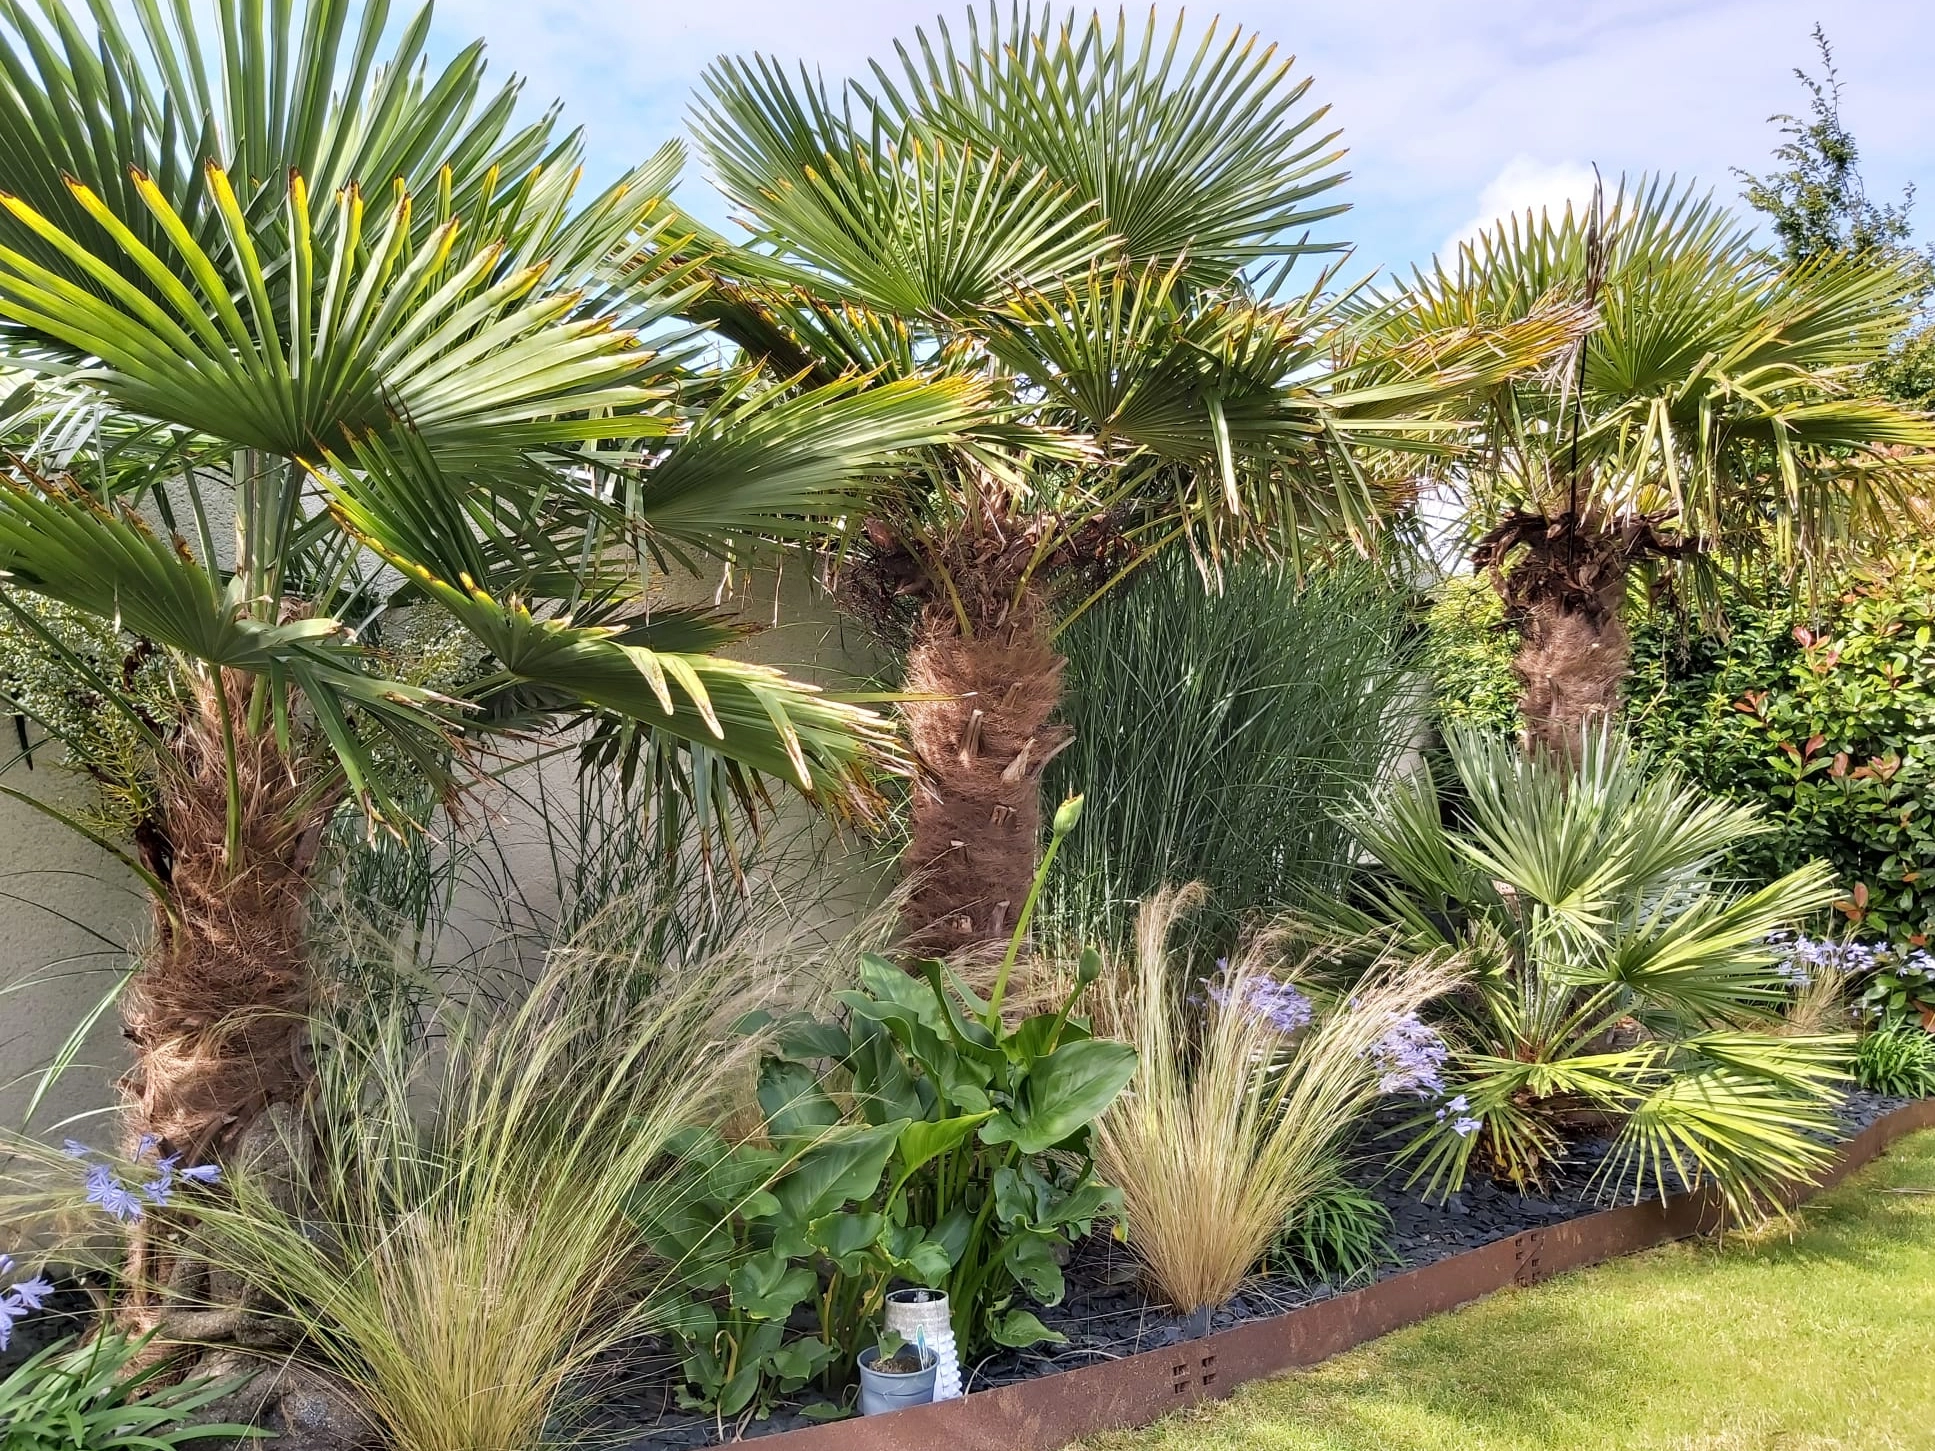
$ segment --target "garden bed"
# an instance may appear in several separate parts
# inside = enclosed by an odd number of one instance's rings
[[[1358,1177],[1392,1212],[1391,1259],[1372,1277],[1370,1294],[1349,1285],[1260,1278],[1210,1317],[1207,1332],[1144,1295],[1133,1255],[1113,1238],[1099,1234],[1077,1245],[1067,1267],[1068,1292],[1060,1305],[1037,1312],[1067,1343],[999,1354],[962,1369],[972,1393],[1008,1388],[988,1446],[1053,1446],[1089,1430],[1143,1423],[1122,1417],[1124,1389],[1138,1378],[1161,1383],[1154,1413],[1165,1413],[1179,1400],[1222,1394],[1242,1380],[1313,1360],[1502,1287],[1696,1232],[1714,1219],[1710,1204],[1698,1197],[1612,1209],[1594,1193],[1591,1170],[1604,1146],[1586,1142],[1564,1163],[1543,1197],[1528,1197],[1476,1181],[1442,1203],[1424,1201],[1375,1158],[1366,1157]],[[799,1432],[799,1451],[860,1446],[854,1422],[827,1428],[792,1405],[763,1421],[721,1422],[677,1408],[676,1363],[668,1356],[644,1365],[645,1382],[604,1404],[599,1420],[627,1451],[689,1451],[726,1440]],[[1935,1124],[1935,1100],[1914,1101],[1855,1092],[1839,1110],[1848,1147],[1835,1175],[1859,1166],[1901,1133]],[[1023,1385],[1099,1366],[1127,1373],[1113,1389]],[[1261,1368],[1235,1373],[1227,1350],[1211,1350],[1232,1332],[1245,1332],[1242,1359]],[[1305,1336],[1297,1332],[1297,1313],[1335,1300],[1341,1303]],[[967,1408],[985,1404],[979,1395],[947,1410],[950,1442],[972,1419]],[[1309,1358],[1277,1359],[1271,1343],[1325,1346]],[[1014,1429],[1017,1413],[1031,1426],[1054,1428],[1037,1436]],[[1566,1235],[1541,1234],[1563,1224],[1576,1227]],[[1130,1406],[1150,1402],[1130,1392]],[[1366,1126],[1373,1141],[1381,1125]]]

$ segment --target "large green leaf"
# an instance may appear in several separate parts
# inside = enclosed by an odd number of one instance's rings
[[[1113,1040],[1093,1039],[1064,1044],[1031,1066],[1025,1085],[1025,1102],[1012,1113],[1000,1113],[981,1126],[980,1137],[989,1144],[1013,1142],[1023,1154],[1040,1154],[1064,1141],[1095,1120],[1130,1082],[1136,1070],[1137,1054],[1131,1045]]]
[[[773,1190],[790,1222],[804,1226],[854,1200],[868,1200],[878,1189],[887,1163],[905,1123],[896,1121],[877,1126],[842,1126],[825,1132],[812,1146],[803,1151]]]

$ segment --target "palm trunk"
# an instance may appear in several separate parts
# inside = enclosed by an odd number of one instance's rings
[[[312,992],[305,940],[306,905],[314,866],[335,793],[315,790],[303,762],[285,755],[269,730],[248,731],[211,691],[204,696],[172,745],[163,775],[159,813],[136,834],[146,863],[168,890],[155,907],[155,934],[123,999],[123,1024],[135,1061],[120,1082],[131,1157],[153,1161],[177,1155],[182,1164],[233,1164],[251,1141],[256,1163],[281,1152],[271,1111],[303,1101],[313,1077],[307,1035]],[[136,1226],[130,1245],[121,1315],[138,1330],[164,1329],[171,1340],[205,1342],[257,1339],[245,1290],[220,1272],[172,1249],[167,1215],[148,1215]],[[246,699],[250,681],[230,675],[230,700]]]
[[[1521,640],[1511,668],[1522,686],[1521,715],[1527,749],[1545,751],[1560,759],[1573,759],[1584,736],[1617,716],[1630,660],[1630,638],[1616,610],[1577,606],[1562,597],[1543,597],[1528,607],[1520,620]]]
[[[1515,513],[1485,536],[1472,557],[1489,575],[1521,637],[1512,668],[1522,688],[1521,717],[1526,747],[1565,760],[1573,760],[1585,735],[1617,716],[1630,663],[1630,638],[1621,618],[1631,565],[1643,555],[1677,552],[1682,546],[1657,534],[1650,519],[1634,519],[1603,529],[1593,517],[1567,514],[1555,518]]]
[[[1052,613],[1041,595],[1025,588],[1017,601],[1001,592],[963,587],[960,598],[1003,600],[964,632],[960,615],[948,601],[930,602],[923,610],[908,659],[908,690],[934,699],[910,701],[905,710],[920,771],[912,802],[912,840],[908,862],[914,881],[902,915],[909,945],[926,952],[957,952],[1005,940],[1011,933],[1034,874],[1041,847],[1041,779],[1045,766],[1069,740],[1067,730],[1050,722],[1059,703],[1065,661],[1051,646]]]
[[[249,732],[237,721],[232,750],[225,741],[220,709],[211,698],[176,740],[163,788],[161,818],[141,847],[168,890],[168,900],[156,905],[156,932],[123,1002],[124,1029],[136,1060],[122,1082],[130,1135],[152,1137],[161,1152],[196,1162],[228,1153],[271,1104],[297,1102],[311,1079],[306,1037],[312,990],[303,935],[311,875],[334,798],[316,799],[300,763],[283,754],[270,731]],[[239,830],[231,840],[231,796]]]

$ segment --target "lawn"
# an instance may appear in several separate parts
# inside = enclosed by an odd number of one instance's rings
[[[1853,1181],[1807,1206],[1799,1231],[1713,1245],[1676,1245],[1508,1293],[1393,1335],[1311,1370],[1255,1384],[1226,1402],[1175,1417],[1149,1430],[1084,1442],[1089,1451],[1396,1451],[1640,1451],[1887,1451],[1935,1448],[1935,1132],[1905,1141]]]

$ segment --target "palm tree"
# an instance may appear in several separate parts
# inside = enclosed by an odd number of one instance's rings
[[[199,33],[187,7],[135,6],[131,33],[108,0],[91,4],[92,36],[60,0],[0,10],[0,360],[39,383],[32,407],[14,398],[0,504],[0,607],[145,743],[156,781],[127,859],[154,894],[156,933],[125,998],[130,1139],[191,1162],[230,1151],[269,1106],[295,1099],[306,1086],[304,911],[325,824],[350,804],[390,831],[419,830],[424,806],[457,794],[492,738],[553,731],[702,814],[755,803],[768,776],[834,811],[868,812],[871,774],[898,756],[885,720],[780,673],[720,656],[737,631],[706,612],[649,607],[648,571],[751,536],[795,535],[852,506],[903,448],[947,443],[976,389],[958,380],[774,391],[746,373],[703,368],[703,340],[675,319],[705,282],[686,269],[637,263],[663,239],[680,153],[670,146],[587,202],[577,201],[579,137],[558,134],[554,115],[514,124],[515,85],[486,92],[480,43],[432,77],[421,61],[430,10],[412,15],[386,52],[386,4],[220,2],[217,30]],[[160,715],[48,624],[49,607],[101,623],[134,662],[164,656],[175,694]],[[473,667],[437,683],[413,674],[398,643],[426,616],[460,638]]]
[[[1336,926],[1358,943],[1395,943],[1419,954],[1466,953],[1476,977],[1450,1000],[1451,1059],[1442,1098],[1419,1111],[1407,1151],[1432,1191],[1455,1192],[1475,1165],[1523,1193],[1544,1183],[1567,1149],[1601,1132],[1612,1138],[1596,1172],[1608,1192],[1664,1195],[1710,1181],[1741,1219],[1763,1213],[1789,1184],[1810,1181],[1829,1163],[1833,1117],[1853,1039],[1808,1021],[1774,939],[1833,899],[1833,873],[1817,860],[1753,891],[1725,880],[1716,864],[1741,841],[1773,830],[1757,810],[1710,799],[1600,727],[1585,734],[1569,761],[1492,737],[1453,733],[1447,751],[1466,804],[1448,809],[1428,767],[1350,813],[1349,825],[1390,878],[1363,909],[1328,908]]]
[[[695,310],[788,382],[823,385],[860,373],[882,387],[917,375],[985,380],[994,406],[960,446],[932,452],[895,493],[880,495],[844,548],[840,576],[848,602],[909,635],[907,720],[918,765],[906,924],[917,943],[941,949],[1005,938],[1020,908],[1038,857],[1041,771],[1069,739],[1055,719],[1062,667],[1055,632],[1096,597],[1164,548],[1189,547],[1210,579],[1230,551],[1247,547],[1294,557],[1318,539],[1372,545],[1393,483],[1367,449],[1422,446],[1443,435],[1412,416],[1474,387],[1489,386],[1564,345],[1577,321],[1565,305],[1534,312],[1502,330],[1454,328],[1392,352],[1362,353],[1332,267],[1292,287],[1294,264],[1338,248],[1310,242],[1307,229],[1339,213],[1336,138],[1274,47],[1213,25],[1192,45],[1184,29],[1019,14],[1005,25],[992,10],[957,44],[944,24],[838,91],[767,58],[721,60],[709,71],[696,125],[716,179],[753,231],[744,249],[709,238],[720,280]]]
[[[1510,379],[1487,399],[1482,456],[1425,465],[1425,480],[1454,494],[1468,526],[1475,564],[1488,572],[1522,638],[1516,659],[1527,740],[1569,752],[1586,726],[1615,712],[1628,667],[1628,638],[1621,617],[1634,572],[1683,565],[1697,591],[1707,567],[1761,554],[1791,566],[1926,526],[1925,485],[1935,461],[1935,421],[1868,392],[1868,371],[1910,323],[1916,283],[1907,264],[1833,255],[1791,268],[1757,247],[1747,228],[1709,197],[1659,179],[1641,181],[1605,206],[1509,221],[1417,274],[1398,296],[1377,299],[1379,336],[1396,348],[1450,326],[1502,326],[1565,295],[1593,304],[1597,323],[1559,367]]]

